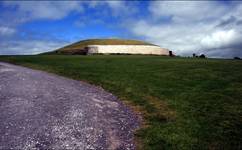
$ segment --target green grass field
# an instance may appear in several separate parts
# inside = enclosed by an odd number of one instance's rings
[[[0,61],[5,61],[58,74],[64,76],[79,80],[83,80],[93,84],[101,86],[108,91],[112,92],[136,111],[142,113],[144,120],[144,124],[142,128],[136,132],[137,144],[140,149],[224,149],[242,149],[242,61],[236,60],[203,59],[183,58],[174,58],[155,56],[123,56],[119,55],[115,56],[68,56],[40,55],[38,56],[10,56],[0,57]]]

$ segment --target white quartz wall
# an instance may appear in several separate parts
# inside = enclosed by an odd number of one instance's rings
[[[148,45],[89,45],[88,48],[88,53],[112,53],[129,54],[144,54],[161,55],[169,55],[169,50],[167,49],[162,48],[158,46]]]

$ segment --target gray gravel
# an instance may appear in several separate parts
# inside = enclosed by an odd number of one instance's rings
[[[82,82],[62,77],[52,74],[5,63],[0,63],[0,149],[86,149],[135,149],[133,141],[133,136],[134,130],[138,128],[139,124],[139,117],[135,115],[114,96],[101,88]]]

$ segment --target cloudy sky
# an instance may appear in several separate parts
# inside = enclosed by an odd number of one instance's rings
[[[85,1],[0,1],[0,55],[5,54],[35,54],[52,50],[63,46],[70,43],[85,39],[96,38],[120,38],[144,40],[172,50],[175,54],[185,56],[190,56],[194,53],[201,54],[203,53],[210,57],[217,57],[230,58],[236,56],[242,57],[242,2],[236,1],[180,1]]]

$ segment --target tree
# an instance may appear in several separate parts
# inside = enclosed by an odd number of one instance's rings
[[[198,57],[201,58],[205,58],[207,57],[203,54],[202,54]]]
[[[239,57],[234,57],[234,59],[238,60],[242,59]]]
[[[174,57],[175,56],[172,51],[169,51],[169,55],[170,57]]]

